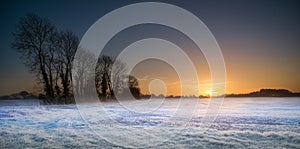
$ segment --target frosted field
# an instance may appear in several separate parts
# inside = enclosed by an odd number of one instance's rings
[[[142,113],[131,111],[116,103],[105,103],[102,109],[94,104],[82,105],[81,109],[86,110],[81,112],[85,120],[81,116],[76,105],[30,105],[4,106],[4,101],[0,101],[0,148],[95,148],[104,147],[108,148],[137,147],[148,147],[152,145],[161,148],[240,148],[300,148],[300,98],[226,98],[221,109],[219,114],[211,125],[203,126],[202,123],[208,103],[208,99],[200,99],[195,111],[186,104],[183,109],[187,110],[186,115],[193,110],[193,116],[190,120],[182,114],[181,117],[176,115],[177,106],[178,100],[174,99],[165,100],[164,104],[152,111]],[[186,99],[193,101],[198,99]],[[141,108],[147,109],[147,107],[139,107]]]

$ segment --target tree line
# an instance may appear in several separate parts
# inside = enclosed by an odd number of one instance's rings
[[[60,31],[47,19],[34,14],[30,14],[21,18],[19,21],[14,32],[12,32],[14,39],[12,46],[17,52],[21,54],[21,58],[26,66],[28,67],[31,73],[35,74],[38,82],[43,88],[43,92],[39,96],[47,101],[45,102],[53,102],[64,103],[73,102],[67,100],[73,100],[72,96],[73,94],[72,81],[82,85],[84,84],[81,74],[84,74],[84,66],[82,66],[82,72],[77,72],[76,78],[72,78],[72,69],[74,57],[79,44],[79,39],[73,31]],[[129,88],[134,97],[139,98],[140,96],[140,91],[137,79],[133,76],[124,76],[124,72],[126,68],[125,64],[110,56],[101,55],[98,59],[95,72],[95,78],[97,92],[100,98],[105,100],[107,98],[115,98],[115,92],[121,93],[125,86]],[[112,70],[112,65],[116,65],[116,69]],[[75,91],[80,92],[80,88],[75,88]],[[116,71],[113,76],[110,75],[112,71]],[[90,54],[88,53],[79,53],[82,54]],[[85,60],[87,64],[89,60]]]

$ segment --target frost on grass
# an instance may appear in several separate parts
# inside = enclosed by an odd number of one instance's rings
[[[90,117],[85,117],[85,121],[81,116],[76,105],[47,105],[33,106],[29,105],[21,106],[0,106],[0,148],[21,148],[25,147],[32,148],[87,148],[108,147],[127,147],[141,147],[150,143],[154,144],[158,147],[163,148],[171,147],[186,148],[255,148],[297,148],[300,144],[300,100],[297,98],[267,98],[243,99],[236,98],[232,99],[226,99],[220,113],[214,122],[207,128],[201,127],[201,121],[205,112],[206,101],[201,101],[189,123],[173,114],[177,107],[173,102],[167,101],[159,109],[146,113],[142,113],[131,111],[116,103],[104,103],[104,111],[94,106],[85,105],[90,113]],[[157,144],[156,139],[166,139]],[[127,143],[122,144],[123,138],[127,139]]]

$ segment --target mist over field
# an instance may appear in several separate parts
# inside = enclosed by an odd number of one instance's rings
[[[226,98],[218,116],[212,124],[208,127],[202,126],[202,120],[204,117],[209,99],[186,99],[189,100],[199,100],[196,110],[192,108],[187,108],[191,105],[185,105],[187,113],[193,110],[194,114],[193,118],[188,122],[183,118],[177,117],[175,113],[178,109],[178,99],[166,99],[161,106],[152,111],[143,113],[132,111],[117,103],[103,103],[103,109],[94,104],[88,104],[84,105],[89,116],[80,113],[76,105],[27,105],[23,105],[14,106],[12,105],[0,106],[0,148],[20,148],[24,147],[35,148],[86,148],[109,147],[137,147],[156,146],[162,148],[175,147],[202,148],[295,148],[299,147],[300,141],[300,105],[299,98]],[[127,142],[120,143],[125,140]]]

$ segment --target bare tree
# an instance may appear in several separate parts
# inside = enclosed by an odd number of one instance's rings
[[[56,31],[49,36],[49,43],[47,45],[47,52],[44,53],[46,53],[45,58],[46,70],[49,78],[49,82],[51,89],[51,97],[54,97],[54,87],[55,89],[53,82],[54,84],[54,79],[55,75],[54,75],[56,70],[55,69],[55,60],[57,56],[57,51],[59,47],[58,46],[58,35]]]
[[[58,66],[57,66],[59,74],[61,79],[61,83],[63,88],[63,95],[65,98],[69,96],[71,87],[70,84],[70,83],[72,80],[72,76],[71,72],[72,66],[72,62],[74,58],[79,42],[79,40],[77,36],[72,32],[70,31],[66,31],[68,32],[61,32],[58,39],[59,41],[59,47],[57,61]]]
[[[31,72],[35,73],[38,79],[43,86],[47,97],[53,97],[63,95],[66,104],[66,99],[71,93],[72,86],[70,82],[74,79],[75,88],[74,89],[80,96],[91,95],[94,81],[95,79],[98,94],[107,95],[114,97],[116,92],[121,93],[123,89],[129,86],[131,93],[138,96],[140,93],[138,86],[137,79],[131,76],[127,79],[129,77],[125,75],[126,68],[125,64],[109,56],[101,56],[98,60],[98,64],[94,64],[96,59],[93,54],[79,47],[78,55],[73,67],[72,64],[79,43],[79,39],[74,33],[70,31],[58,33],[55,27],[47,19],[31,14],[21,18],[16,30],[12,33],[15,39],[12,45],[22,55],[21,57],[24,61],[25,65],[29,67]],[[75,70],[72,75],[72,68]],[[96,65],[96,70],[94,69],[94,65]]]
[[[98,60],[98,62],[96,68],[96,86],[98,87],[102,86],[103,79],[105,79],[105,81],[107,84],[108,89],[111,96],[114,96],[114,94],[113,90],[110,76],[112,67],[114,63],[114,59],[112,57],[103,55]],[[102,92],[102,88],[100,94],[107,94]]]
[[[114,65],[113,63],[113,67],[111,71],[111,80],[113,87],[114,93],[116,94],[120,94],[124,91],[122,90],[127,87],[126,76],[128,76],[124,73],[126,73],[126,64],[119,60],[115,60]]]
[[[107,85],[108,83],[106,75],[103,73],[101,81],[101,94],[102,98],[106,99],[107,93]]]
[[[21,58],[24,60],[24,64],[30,68],[30,71],[36,73],[39,78],[41,78],[43,86],[44,86],[44,90],[47,96],[53,97],[54,95],[53,88],[52,67],[54,55],[53,50],[54,50],[53,43],[53,38],[56,33],[55,27],[51,24],[49,20],[45,19],[33,14],[30,14],[25,17],[21,18],[19,23],[16,28],[15,32],[12,33],[15,38],[14,42],[12,43],[12,47],[16,48],[18,52],[22,54]]]
[[[96,85],[98,89],[102,89],[97,91],[99,95],[107,94],[105,92],[104,94],[103,84],[104,86],[103,82],[106,82],[107,87],[109,95],[113,98],[115,95],[115,91],[118,92],[120,92],[125,85],[126,85],[124,81],[125,76],[124,74],[126,69],[126,65],[120,61],[112,57],[103,55],[98,60],[98,62],[96,68]]]
[[[138,81],[134,76],[130,75],[128,77],[128,87],[132,95],[137,99],[139,99],[141,95]]]
[[[94,55],[86,50],[82,49],[84,48],[79,47],[77,52],[77,56],[76,59],[73,64],[75,69],[73,69],[73,73],[72,73],[74,85],[74,90],[77,94],[79,96],[84,96],[89,94],[92,88],[94,88],[94,86],[88,86],[91,85],[96,85],[94,84],[88,83],[93,79],[95,79],[95,75],[93,69],[91,68],[95,68],[94,65],[95,67],[94,63],[96,59]]]

